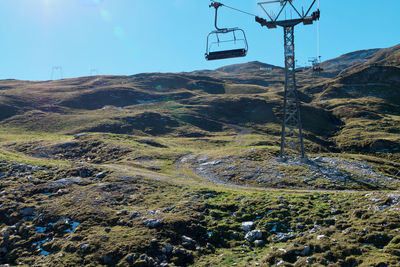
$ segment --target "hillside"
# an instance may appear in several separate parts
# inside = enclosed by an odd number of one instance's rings
[[[307,70],[297,74],[308,163],[303,163],[294,155],[285,162],[278,161],[283,98],[284,70],[280,67],[258,62],[230,65],[214,70],[201,70],[188,73],[145,73],[129,76],[95,76],[49,81],[1,80],[0,88],[0,264],[32,266],[348,266],[396,266],[400,260],[400,192],[400,63],[399,45],[391,48],[357,51],[323,62],[324,74],[314,77]]]

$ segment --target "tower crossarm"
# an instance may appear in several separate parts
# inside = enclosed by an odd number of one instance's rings
[[[305,25],[311,25],[314,21],[319,20],[320,16],[320,10],[318,9],[309,15],[309,13],[317,0],[313,0],[309,8],[306,13],[302,12],[302,14],[298,11],[292,3],[292,0],[283,0],[281,1],[272,1],[262,2],[258,3],[263,10],[267,14],[268,19],[262,18],[258,16],[255,17],[256,22],[260,23],[261,26],[265,26],[270,29],[278,27],[276,26],[286,27],[290,27],[295,26],[301,23]],[[281,3],[281,8],[278,14],[275,19],[270,15],[264,5],[275,3],[279,2]],[[298,18],[287,20],[280,20],[281,14],[289,6],[295,11],[298,16]]]

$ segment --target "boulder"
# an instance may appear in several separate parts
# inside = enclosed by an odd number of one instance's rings
[[[245,239],[249,241],[250,242],[252,242],[256,240],[260,240],[262,237],[262,232],[259,230],[255,230],[248,232],[245,237]]]
[[[291,239],[295,238],[295,236],[290,234],[282,233],[277,233],[273,238],[272,236],[272,241],[276,243],[281,242],[285,242]]]
[[[254,243],[256,247],[260,247],[263,246],[264,242],[263,240],[255,240]]]
[[[254,225],[254,222],[249,221],[247,222],[243,222],[241,225],[242,229],[246,232],[248,232],[252,230]]]
[[[160,226],[163,221],[163,219],[150,219],[146,220],[142,223],[144,224],[149,228],[155,228],[159,226]]]
[[[301,257],[302,256],[306,256],[310,255],[311,251],[311,250],[309,246],[304,246],[303,250],[300,252]]]
[[[18,212],[23,216],[30,216],[34,215],[35,209],[32,207],[27,207],[22,209]]]
[[[191,238],[187,236],[182,236],[182,245],[186,248],[191,249],[195,246],[196,242]]]

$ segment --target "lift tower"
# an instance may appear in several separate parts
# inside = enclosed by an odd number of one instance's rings
[[[298,152],[301,156],[302,161],[307,161],[307,157],[304,150],[303,132],[301,120],[300,106],[297,88],[296,86],[295,67],[294,33],[295,26],[301,23],[305,25],[311,25],[314,21],[319,20],[320,12],[318,9],[310,15],[309,14],[316,0],[313,0],[305,14],[303,9],[301,14],[292,3],[295,0],[277,0],[257,3],[267,15],[268,19],[261,18],[257,16],[255,18],[257,22],[269,29],[277,28],[278,26],[283,28],[284,32],[284,46],[285,68],[285,77],[284,100],[280,156],[282,160],[286,160],[286,149],[291,148]],[[279,12],[276,16],[269,12],[267,6],[271,4],[280,4]],[[291,11],[295,13],[296,18],[286,19],[280,19],[283,13],[287,11],[287,9],[291,9]]]

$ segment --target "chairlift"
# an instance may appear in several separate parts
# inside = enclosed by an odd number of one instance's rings
[[[217,24],[218,8],[224,4],[216,2],[211,2],[210,7],[215,7],[215,28],[217,29],[209,33],[207,37],[207,43],[205,56],[206,60],[216,60],[232,58],[243,57],[247,55],[248,47],[247,39],[244,31],[236,27],[234,28],[218,28]],[[226,49],[228,47],[234,47],[234,49]],[[219,47],[226,47],[223,49],[219,49]]]
[[[309,59],[310,64],[311,62],[312,67],[312,71],[313,75],[318,75],[325,70],[320,66],[320,57],[317,57]]]

